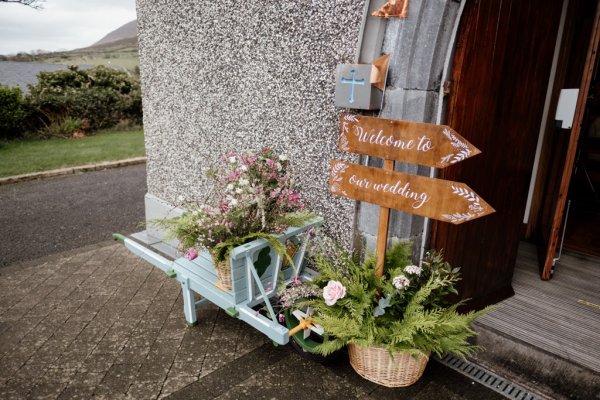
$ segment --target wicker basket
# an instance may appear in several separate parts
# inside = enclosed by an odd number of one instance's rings
[[[379,347],[364,347],[354,344],[349,344],[348,348],[350,363],[356,372],[364,378],[368,380],[387,387],[403,387],[412,385],[422,376],[429,358],[427,354],[419,351],[417,359],[408,352],[398,352],[391,355],[386,349]]]
[[[229,257],[224,260],[219,262],[217,262],[216,256],[213,256],[213,260],[219,281],[216,286],[224,290],[232,290],[232,277],[230,263]]]
[[[288,240],[286,244],[286,251],[288,256],[293,259],[293,258],[298,251],[300,247],[299,245],[295,243],[290,240]],[[289,259],[288,261],[287,257],[283,257],[282,265],[282,269],[286,269],[290,266]]]

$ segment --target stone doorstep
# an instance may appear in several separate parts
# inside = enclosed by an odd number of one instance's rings
[[[0,186],[20,182],[59,176],[107,169],[141,164],[146,162],[146,156],[142,157],[139,157],[122,160],[101,162],[100,163],[90,164],[80,166],[70,167],[39,172],[24,174],[0,178]]]
[[[476,344],[482,346],[484,350],[469,357],[472,361],[497,374],[520,385],[544,398],[560,400],[565,399],[582,399],[600,398],[590,396],[599,396],[598,389],[600,385],[600,374],[553,354],[547,352],[540,348],[507,336],[493,329],[475,323],[474,327],[478,334],[476,338]]]

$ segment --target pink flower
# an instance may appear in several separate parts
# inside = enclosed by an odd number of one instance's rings
[[[300,286],[302,283],[302,277],[299,275],[292,275],[291,280],[292,287],[293,286]]]
[[[323,295],[325,302],[328,306],[332,306],[341,298],[345,297],[346,293],[346,288],[338,281],[330,280],[323,290]]]
[[[275,189],[271,191],[269,197],[272,199],[276,198],[281,190],[280,188],[275,188]]]
[[[285,321],[285,315],[280,313],[279,315],[278,313],[278,319],[279,323],[284,323]]]
[[[196,249],[192,248],[191,248],[187,250],[184,256],[186,259],[191,261],[198,257],[198,253]]]

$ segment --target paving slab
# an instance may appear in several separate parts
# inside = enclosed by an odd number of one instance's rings
[[[129,252],[119,243],[101,246],[91,246],[38,260],[26,266],[22,264],[0,268],[0,399],[223,399],[271,399],[304,398],[308,394],[326,399],[401,399],[501,399],[499,395],[432,361],[419,383],[405,389],[387,389],[366,381],[353,371],[344,355],[334,362],[324,365],[305,359],[288,346],[275,346],[264,336],[241,321],[230,317],[215,306],[209,305],[198,311],[198,325],[190,328],[184,322],[180,285]]]
[[[91,246],[38,260],[34,263],[7,266],[0,270],[0,399],[108,398],[150,399],[164,397],[198,380],[200,376],[211,372],[265,344],[268,340],[238,320],[231,318],[211,304],[198,313],[199,325],[190,329],[185,325],[180,285],[131,254],[120,244],[109,243],[102,246]]]

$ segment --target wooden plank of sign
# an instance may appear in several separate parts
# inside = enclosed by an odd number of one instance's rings
[[[380,207],[379,216],[379,221],[377,238],[376,253],[378,256],[376,262],[376,276],[381,277],[384,271],[384,265],[387,242],[389,222],[390,208],[386,207]],[[383,170],[388,171],[394,171],[394,160],[384,160]]]
[[[333,194],[371,203],[454,224],[459,224],[496,212],[493,208],[464,183],[449,181],[369,167],[336,160],[331,160],[330,165],[330,190]]]
[[[339,150],[379,157],[384,159],[402,161],[434,167],[441,168],[457,163],[480,153],[480,151],[455,131],[448,126],[388,119],[349,114],[343,114],[340,119]]]

